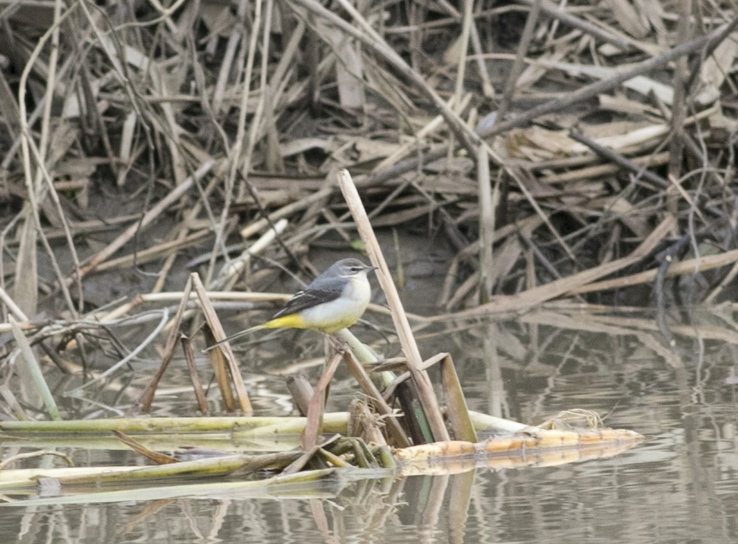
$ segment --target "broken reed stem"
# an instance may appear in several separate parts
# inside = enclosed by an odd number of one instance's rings
[[[407,365],[416,384],[419,399],[430,425],[436,441],[450,440],[437,400],[427,373],[421,369],[422,359],[396,289],[380,246],[369,221],[357,190],[348,171],[342,168],[336,175],[340,188],[373,264],[378,267],[377,276],[387,300],[402,349],[407,359]]]
[[[460,49],[460,53],[457,65],[454,98],[455,111],[461,113],[462,110],[457,107],[461,104],[464,93],[464,78],[466,71],[466,66],[471,28],[474,22],[473,19],[473,0],[463,0],[464,10],[462,24],[462,30],[460,40],[461,45]]]
[[[245,413],[250,415],[253,411],[249,396],[238,367],[236,359],[228,342],[219,345],[215,351],[220,351],[226,359],[229,369],[232,382],[236,392],[240,408]],[[208,297],[204,287],[197,272],[191,275],[193,285],[197,294],[200,305],[206,320],[215,337],[216,342],[227,338],[219,319]]]
[[[679,262],[675,262],[670,265],[665,277],[692,274],[730,265],[738,262],[738,248],[721,254],[703,256]],[[658,269],[651,269],[639,273],[604,281],[582,285],[571,290],[569,294],[580,294],[622,288],[654,281],[658,274]]]
[[[342,354],[335,352],[326,366],[316,386],[308,405],[307,418],[305,429],[302,434],[301,442],[303,451],[307,451],[317,446],[318,438],[322,431],[322,423],[325,405],[325,395],[329,385],[342,359]]]
[[[207,405],[207,401],[204,389],[198,375],[196,366],[194,353],[190,339],[183,334],[180,334],[180,343],[183,349],[189,372],[190,378],[197,401],[199,411],[204,414],[208,413]]]
[[[174,355],[178,339],[180,335],[180,328],[187,303],[189,302],[192,285],[192,274],[187,281],[168,336],[164,349],[161,362],[159,368],[156,373],[144,389],[139,402],[140,410],[144,413],[150,412],[156,390],[159,382],[163,376],[165,371]]]
[[[641,178],[650,181],[656,185],[661,189],[667,188],[670,184],[667,180],[647,169],[646,166],[639,166],[632,161],[626,158],[621,154],[599,144],[593,140],[577,132],[570,132],[569,137],[576,141],[585,145],[596,153],[619,167],[624,168],[632,172],[637,178]]]
[[[509,109],[519,76],[520,76],[529,47],[532,40],[535,28],[541,9],[541,4],[542,0],[533,0],[532,8],[529,12],[513,65],[508,76],[502,98],[497,113],[497,121],[502,122],[505,118]]]
[[[493,291],[494,283],[490,275],[493,267],[493,252],[492,243],[494,237],[495,217],[495,205],[490,178],[489,157],[485,146],[480,146],[477,159],[477,175],[479,187],[480,229],[479,245],[480,257],[480,298],[481,303],[489,302]]]

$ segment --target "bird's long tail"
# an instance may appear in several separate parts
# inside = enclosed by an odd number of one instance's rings
[[[261,329],[269,328],[267,323],[262,324],[251,327],[219,341],[203,350],[204,352],[208,352],[222,344],[236,339]]]
[[[266,329],[287,328],[308,328],[299,314],[290,314],[278,317],[256,326],[248,328],[214,344],[204,350],[206,352],[211,350],[221,344],[227,341],[230,341],[258,330]]]

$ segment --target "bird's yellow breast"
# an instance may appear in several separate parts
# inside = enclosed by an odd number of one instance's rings
[[[318,330],[331,334],[355,324],[363,314],[370,300],[370,286],[366,275],[350,278],[339,298],[316,306],[300,312],[302,326],[296,328],[306,328]]]

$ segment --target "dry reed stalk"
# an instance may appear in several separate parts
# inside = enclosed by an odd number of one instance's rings
[[[35,314],[37,299],[37,264],[36,241],[40,238],[47,252],[60,284],[69,311],[74,315],[75,308],[66,284],[60,280],[63,276],[55,255],[49,244],[40,220],[40,199],[43,199],[44,182],[52,195],[64,227],[69,249],[78,268],[78,261],[71,235],[47,169],[46,160],[50,138],[50,118],[59,47],[59,28],[63,21],[74,10],[68,10],[62,14],[62,0],[56,0],[54,4],[54,22],[41,39],[31,54],[21,75],[18,93],[19,117],[21,128],[21,144],[28,204],[22,229],[22,236],[18,259],[19,263],[16,287],[17,294],[27,314]],[[50,37],[52,45],[48,77],[41,124],[41,137],[38,144],[33,140],[26,112],[26,102],[25,97],[29,75],[45,44]],[[78,292],[81,300],[81,284],[77,281]],[[31,154],[35,161],[35,170],[31,164]]]
[[[281,219],[258,240],[251,245],[238,258],[228,261],[221,270],[218,276],[212,283],[214,288],[226,287],[228,289],[232,289],[236,281],[243,272],[250,262],[252,257],[259,254],[279,236],[283,233],[288,224],[287,219]]]
[[[466,72],[466,67],[467,57],[471,32],[473,25],[473,0],[464,0],[463,4],[462,25],[461,34],[459,38],[459,56],[457,64],[455,88],[453,97],[455,104],[460,104],[465,94],[464,87],[464,80]],[[462,110],[457,108],[456,112],[460,114]]]
[[[464,440],[472,442],[477,442],[477,436],[471,419],[462,387],[457,374],[453,360],[449,354],[442,354],[445,356],[439,361],[441,372],[441,376],[444,389],[446,395],[447,415],[450,427],[456,440]]]
[[[688,95],[687,80],[689,76],[687,72],[688,66],[686,58],[680,57],[676,62],[676,68],[673,75],[672,86],[674,90],[674,98],[671,110],[671,123],[670,158],[668,173],[669,179],[677,179],[681,177],[684,143],[684,136],[682,130],[682,126],[686,116]],[[693,0],[684,0],[681,4],[681,9],[677,26],[677,40],[682,43],[688,42],[692,34],[690,20],[693,14]],[[672,192],[667,203],[667,208],[670,213],[677,213],[677,207],[675,200],[676,195]]]
[[[521,39],[519,43],[518,49],[505,86],[501,102],[497,111],[497,120],[501,122],[504,120],[509,109],[518,79],[521,73],[523,65],[523,61],[526,56],[532,40],[535,27],[538,21],[538,17],[540,13],[542,0],[533,0],[532,8],[528,15]]]
[[[246,148],[241,154],[234,155],[234,162],[241,174],[242,183],[238,190],[239,199],[245,195],[247,190],[245,186],[248,182],[248,178],[252,165],[252,157],[256,144],[260,137],[262,118],[266,104],[266,96],[270,92],[267,84],[270,35],[270,30],[272,22],[272,14],[273,0],[266,0],[266,8],[264,16],[264,28],[260,29],[262,0],[257,0],[255,10],[254,28],[261,30],[262,36],[262,42],[261,53],[262,63],[260,71],[259,90],[259,97],[254,115],[251,121]],[[244,78],[248,90],[251,77],[250,71],[256,51],[256,42],[259,32],[252,32],[248,55],[247,68]],[[245,118],[245,110],[241,115]],[[236,149],[241,151],[237,144]],[[245,97],[249,93],[244,93]]]
[[[191,343],[189,338],[181,334],[180,340],[188,367],[189,376],[192,383],[198,406],[198,410],[204,414],[208,413],[206,396],[197,372],[195,361],[194,353],[192,349]]]
[[[319,436],[322,432],[322,422],[328,387],[342,359],[342,355],[336,351],[327,363],[317,384],[308,405],[306,426],[301,438],[301,443],[303,451],[308,451],[317,446]]]
[[[520,0],[523,4],[532,5],[539,2],[540,8],[544,13],[569,26],[583,31],[607,43],[611,44],[624,51],[626,51],[635,46],[638,42],[629,38],[610,32],[604,30],[600,27],[569,13],[562,7],[557,6],[548,0]]]
[[[592,166],[564,173],[548,175],[541,177],[540,181],[547,184],[564,183],[576,181],[587,180],[609,174],[613,174],[621,171],[621,167],[614,164],[606,164],[604,165]],[[629,161],[637,168],[639,172],[647,167],[651,168],[668,163],[669,155],[668,151],[651,156],[639,157]]]
[[[477,159],[477,175],[479,186],[480,220],[479,238],[480,256],[480,302],[485,303],[489,301],[493,291],[494,283],[490,276],[494,264],[492,242],[494,236],[496,216],[495,211],[498,203],[499,193],[498,189],[493,193],[490,179],[489,160],[486,148],[480,147]]]
[[[252,406],[235,357],[229,344],[225,342],[212,351],[223,356],[226,359],[229,381],[234,387],[239,407],[243,412],[249,415],[253,412]],[[207,323],[214,336],[214,341],[219,342],[226,339],[226,335],[214,309],[208,297],[204,287],[197,273],[193,273],[191,277],[199,302]],[[230,383],[226,386],[225,382],[222,391],[230,388]]]
[[[725,266],[732,265],[738,260],[738,249],[714,255],[710,255],[673,263],[669,267],[666,275],[670,277],[697,273]],[[625,287],[653,281],[658,274],[658,270],[647,270],[642,272],[619,278],[589,284],[576,287],[570,291],[571,295]]]
[[[154,376],[149,382],[141,395],[139,402],[140,409],[144,413],[149,413],[158,384],[163,376],[168,365],[173,357],[180,334],[180,328],[185,310],[187,304],[189,300],[192,287],[192,276],[190,276],[185,285],[180,302],[174,317],[164,349],[161,362],[159,368]]]
[[[402,348],[408,362],[407,366],[411,373],[418,391],[418,396],[434,436],[437,441],[449,440],[449,436],[442,418],[441,412],[427,373],[420,369],[422,359],[397,292],[382,253],[381,248],[376,238],[350,174],[345,169],[337,173],[338,184],[351,211],[367,251],[373,264],[378,267],[377,276],[387,299]]]

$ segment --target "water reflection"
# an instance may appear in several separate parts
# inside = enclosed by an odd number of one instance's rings
[[[613,458],[545,468],[492,470],[482,469],[453,475],[332,481],[317,493],[251,497],[234,491],[225,495],[105,504],[57,505],[0,509],[0,528],[19,542],[140,542],[146,540],[188,542],[442,542],[733,542],[738,534],[738,459],[736,423],[736,385],[730,381],[738,365],[734,339],[725,333],[684,331],[676,351],[666,347],[649,319],[638,316],[601,316],[539,311],[516,322],[484,323],[438,337],[428,332],[420,348],[427,354],[451,348],[471,409],[537,424],[563,410],[582,407],[603,414],[606,426],[632,429],[646,435],[647,443]],[[288,409],[282,377],[270,375],[266,366],[252,370],[249,380],[258,384],[255,402],[265,414],[284,415]],[[331,409],[342,409],[353,396],[354,388],[347,375],[340,376],[332,391]],[[283,368],[288,343],[270,344],[278,368]],[[176,403],[188,404],[187,394],[178,394],[174,406],[160,399],[156,410],[177,413]],[[323,348],[318,345],[303,352],[307,360]],[[131,399],[140,380],[129,384]]]

